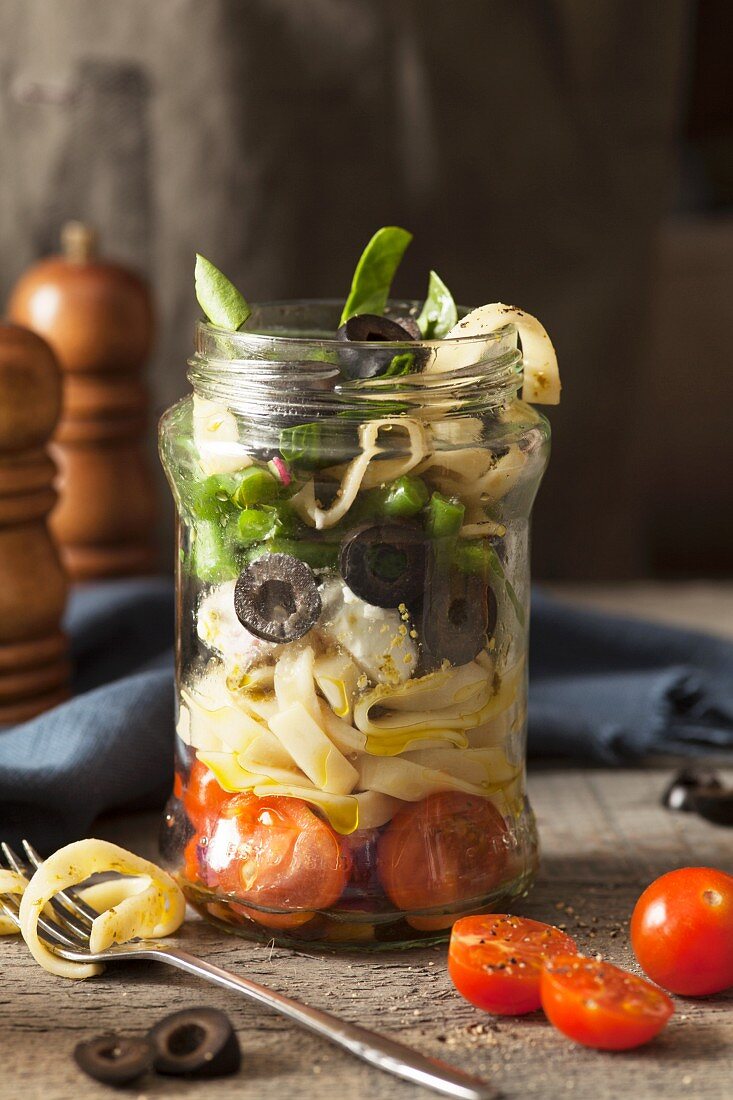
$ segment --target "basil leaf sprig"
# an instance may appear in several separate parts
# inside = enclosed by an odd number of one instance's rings
[[[343,324],[356,314],[370,314],[383,315],[392,282],[405,252],[412,239],[412,234],[400,227],[388,226],[378,230],[366,246],[357,264],[352,281],[350,292],[343,309],[339,323]]]
[[[195,289],[198,302],[208,320],[218,327],[231,331],[239,331],[251,314],[251,309],[242,294],[218,268],[202,255],[197,253],[195,269]]]
[[[436,271],[430,270],[428,293],[422,310],[416,322],[424,339],[442,340],[457,323],[458,317],[456,304],[451,293]]]

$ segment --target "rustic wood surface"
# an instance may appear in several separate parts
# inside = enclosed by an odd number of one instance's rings
[[[444,947],[397,954],[308,956],[230,938],[196,918],[185,924],[179,938],[192,952],[313,1004],[389,1034],[493,1081],[506,1099],[538,1095],[545,1100],[570,1096],[608,1100],[629,1095],[641,1098],[729,1100],[733,1078],[733,992],[702,1001],[677,999],[677,1011],[665,1033],[649,1047],[625,1055],[602,1054],[575,1047],[550,1027],[539,1013],[520,1019],[495,1019],[474,1009],[454,992],[446,971]],[[245,1061],[238,1077],[200,1083],[152,1077],[126,1093],[137,1097],[217,1098],[290,1096],[304,1100],[340,1100],[345,1096],[398,1100],[420,1095],[419,1090],[370,1068],[243,999],[162,966],[126,963],[79,984],[55,978],[38,969],[17,939],[0,941],[0,1097],[33,1100],[100,1100],[111,1092],[80,1075],[70,1057],[76,1042],[110,1029],[139,1034],[169,1010],[197,1004],[217,1005],[229,1013],[239,1033]],[[532,773],[530,787],[543,841],[543,867],[533,891],[516,909],[532,917],[565,925],[585,950],[634,968],[627,937],[628,918],[637,894],[658,873],[684,864],[712,864],[733,872],[733,832],[687,815],[672,815],[658,805],[669,771],[545,768]],[[147,855],[155,852],[155,820],[148,815],[105,821],[98,831]]]
[[[613,1100],[630,1095],[636,1100],[728,1100],[733,1094],[733,992],[703,1000],[677,999],[677,1010],[666,1032],[646,1048],[619,1056],[576,1048],[550,1027],[539,1013],[520,1019],[495,1019],[474,1009],[454,992],[446,971],[444,947],[397,954],[309,956],[231,938],[194,917],[181,929],[180,940],[193,952],[296,997],[393,1036],[492,1081],[507,1100],[529,1097]],[[245,1059],[238,1077],[200,1083],[152,1077],[124,1092],[136,1098],[181,1097],[187,1100],[292,1097],[296,1100],[340,1100],[345,1096],[390,1100],[432,1095],[373,1070],[245,1000],[167,968],[144,963],[122,965],[81,984],[65,981],[41,972],[15,938],[0,940],[0,1100],[101,1100],[115,1094],[80,1075],[70,1057],[75,1043],[110,1029],[138,1035],[168,1011],[199,1003],[225,1008],[237,1028]],[[534,918],[565,925],[583,949],[635,969],[626,931],[633,903],[645,885],[657,875],[679,865],[710,864],[733,872],[733,831],[661,809],[658,800],[672,770],[614,770],[535,766],[530,775],[530,793],[539,822],[543,851],[541,870],[533,890],[515,909]],[[689,590],[683,622],[730,634],[733,612],[730,588]],[[147,814],[100,821],[96,832],[144,854],[155,855],[157,821]],[[672,602],[667,592],[644,587],[611,600],[613,608],[663,618]],[[605,604],[607,592],[573,591],[579,602]]]

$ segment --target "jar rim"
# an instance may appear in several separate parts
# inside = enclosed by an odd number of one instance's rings
[[[356,410],[366,402],[406,402],[414,407],[455,402],[458,414],[470,407],[501,405],[514,398],[522,383],[522,360],[516,326],[510,321],[489,333],[446,340],[342,341],[334,337],[343,304],[342,299],[284,299],[254,304],[246,329],[233,332],[199,319],[195,332],[195,353],[189,361],[189,380],[198,395],[264,415],[266,408],[284,403],[306,416],[316,411],[323,416],[351,407]],[[415,318],[424,303],[405,299],[387,301],[385,316]],[[374,368],[374,356],[384,359],[388,369]],[[395,359],[412,355],[411,359],[393,369]],[[459,307],[461,318],[471,310]]]
[[[241,338],[243,342],[259,340],[307,345],[320,345],[340,347],[344,344],[335,335],[331,337],[317,336],[303,336],[286,333],[260,332],[255,328],[247,328],[234,331],[220,327],[202,317],[196,320],[196,335],[202,332],[215,334],[228,340]],[[453,337],[449,339],[426,339],[403,341],[349,341],[349,345],[355,348],[394,347],[399,348],[430,347],[442,347],[463,344],[469,346],[501,338],[507,331],[516,330],[514,323],[508,320],[504,325],[488,333],[470,336]],[[316,298],[312,299],[273,299],[249,304],[253,315],[262,310],[300,306],[308,307],[341,308],[344,300],[333,298]],[[390,299],[386,305],[393,312],[400,310],[413,312],[423,304],[420,300]],[[458,305],[459,318],[463,318],[476,307]]]

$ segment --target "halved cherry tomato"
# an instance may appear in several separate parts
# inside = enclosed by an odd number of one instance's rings
[[[477,903],[500,884],[507,860],[506,835],[507,827],[500,813],[489,800],[457,792],[440,792],[398,811],[378,844],[379,877],[390,900],[401,910],[416,910],[430,908],[465,908],[473,902]],[[428,930],[448,927],[456,920],[455,913],[435,916],[410,916],[406,919],[415,928]]]
[[[491,914],[461,918],[454,924],[451,935],[448,960],[449,973],[458,991],[473,1004],[488,1012],[503,1015],[528,1013],[540,1008],[540,978],[544,961],[553,956],[577,951],[574,941],[558,928],[526,918]]]
[[[240,911],[260,923],[275,928],[295,927],[311,919],[315,910],[329,907],[341,896],[348,877],[351,864],[336,833],[302,801],[296,798],[274,797],[257,798],[251,792],[233,796],[225,803],[207,846],[206,859],[221,888],[241,901],[285,912],[268,913],[242,906]]]
[[[636,903],[631,922],[631,938],[633,949],[642,968],[652,980],[665,988],[682,995],[698,996],[716,993],[733,986],[733,876],[713,868],[691,867],[673,871],[661,876],[647,888]]]
[[[607,1050],[625,1050],[639,1046],[651,1040],[663,1029],[675,1009],[669,997],[650,983],[611,964],[572,954],[549,958],[541,973],[540,990],[542,1007],[551,1023],[568,1037],[586,1046]]]
[[[234,796],[222,789],[213,773],[202,761],[195,760],[191,768],[183,797],[183,802],[187,815],[196,829],[206,834],[212,831],[224,805]]]

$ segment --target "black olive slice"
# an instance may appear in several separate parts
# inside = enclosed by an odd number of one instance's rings
[[[336,334],[338,340],[353,342],[403,342],[415,340],[417,338],[401,323],[382,316],[370,314],[361,314],[351,318],[341,325]]]
[[[414,337],[407,327],[388,318],[369,314],[362,314],[349,319],[337,331],[337,339],[344,344],[338,356],[342,375],[350,380],[372,378],[393,373],[401,374],[406,365],[411,371],[416,368],[417,353],[406,353],[413,358],[405,363],[402,355],[396,354],[393,348],[380,349],[376,346],[372,348],[349,347],[349,343],[358,342],[380,343],[414,342]]]
[[[237,1073],[241,1064],[241,1053],[237,1036],[227,1016],[219,1010],[207,1007],[197,1007],[179,1011],[164,1018],[149,1031],[148,1037],[154,1048],[154,1067],[159,1074],[169,1075],[213,1078]]]
[[[423,591],[425,567],[425,539],[420,528],[406,524],[392,523],[380,523],[356,528],[343,539],[340,554],[340,569],[343,580],[355,595],[372,605],[384,608],[396,608],[402,603],[408,605],[418,599]]]
[[[243,568],[236,582],[234,596],[234,608],[238,619],[247,630],[258,638],[275,643],[286,643],[303,637],[317,622],[322,608],[317,582],[312,569],[303,561],[287,553],[266,553]]]
[[[115,1034],[109,1034],[76,1044],[73,1055],[76,1064],[85,1074],[98,1081],[109,1085],[122,1086],[136,1080],[152,1068],[154,1057],[154,1047],[147,1038],[126,1037]]]
[[[396,317],[395,319],[396,323],[402,327],[409,335],[413,340],[418,341],[422,340],[422,334],[416,320],[412,317],[408,315]]]
[[[723,785],[714,772],[688,769],[684,769],[676,774],[664,792],[661,799],[662,805],[671,810],[687,812],[696,812],[695,799],[700,794],[714,794],[723,790]]]
[[[733,826],[733,788],[724,788],[716,790],[709,788],[695,788],[691,793],[691,808],[701,817],[715,824]]]
[[[453,665],[463,665],[473,660],[486,644],[489,621],[489,600],[495,601],[492,591],[480,575],[442,568],[433,560],[428,569],[425,601],[423,605],[421,638],[424,646],[437,661],[447,660]]]

